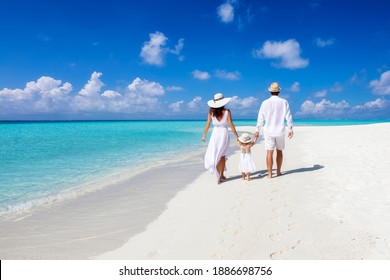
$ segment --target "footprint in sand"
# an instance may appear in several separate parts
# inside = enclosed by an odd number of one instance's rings
[[[299,240],[296,243],[282,250],[280,250],[273,252],[270,254],[270,258],[273,260],[277,259],[281,259],[288,251],[293,250],[303,241]]]
[[[279,259],[283,256],[285,252],[283,250],[279,250],[281,251],[274,252],[270,254],[270,258],[273,260]]]

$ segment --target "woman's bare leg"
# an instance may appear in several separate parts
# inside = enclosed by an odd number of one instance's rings
[[[222,156],[216,167],[217,169],[218,174],[219,172],[220,177],[220,181],[221,181],[226,178],[225,177],[223,173],[224,173],[225,168],[226,160],[225,156]]]

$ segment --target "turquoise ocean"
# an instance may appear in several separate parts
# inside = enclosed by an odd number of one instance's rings
[[[69,197],[76,196],[99,187],[108,186],[125,175],[129,175],[154,165],[176,160],[184,159],[195,152],[200,153],[206,149],[207,143],[201,142],[205,121],[57,121],[51,122],[0,122],[0,215],[27,210],[40,205]],[[384,121],[295,121],[295,125],[350,125],[376,123]],[[256,126],[256,120],[235,120],[235,126]]]

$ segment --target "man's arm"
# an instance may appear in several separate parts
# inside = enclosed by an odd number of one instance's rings
[[[286,118],[285,116],[287,123],[288,137],[290,140],[293,136],[293,124],[292,115],[289,106],[288,102],[286,102]]]

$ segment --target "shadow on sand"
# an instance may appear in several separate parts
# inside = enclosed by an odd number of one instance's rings
[[[261,170],[251,173],[251,180],[261,179],[261,178],[266,176],[267,174],[267,170]],[[230,177],[225,179],[224,182],[240,179],[242,178],[241,174],[239,175]]]
[[[282,172],[282,175],[286,175],[290,174],[297,173],[307,172],[314,171],[324,168],[324,166],[318,164],[314,164],[312,167],[308,167],[295,169]]]
[[[282,175],[280,176],[283,176],[295,173],[299,173],[315,171],[320,169],[324,168],[324,166],[317,164],[315,164],[311,167],[307,167],[290,170],[282,172]],[[266,169],[265,170],[261,170],[251,173],[251,179],[254,180],[263,178],[267,176],[268,172]],[[236,175],[238,176],[233,176],[225,179],[224,182],[240,179],[241,179],[241,175]],[[275,171],[277,170],[272,170]]]

